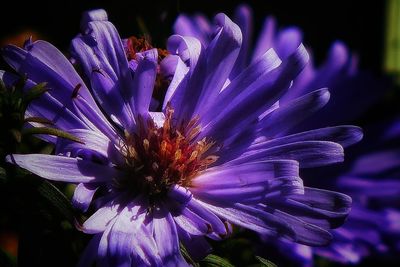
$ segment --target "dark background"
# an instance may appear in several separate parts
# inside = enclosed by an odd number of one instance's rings
[[[78,33],[80,17],[83,11],[95,8],[103,8],[108,11],[110,20],[115,24],[122,37],[140,33],[136,18],[141,18],[152,35],[155,45],[163,47],[165,40],[171,32],[171,27],[176,16],[180,12],[191,13],[200,12],[211,16],[219,12],[232,14],[235,7],[245,1],[178,1],[137,1],[133,0],[123,1],[82,1],[78,2],[70,1],[35,1],[23,2],[15,1],[7,1],[7,7],[2,8],[0,19],[0,40],[27,29],[39,33],[42,38],[51,42],[61,49],[66,50],[70,41]],[[280,26],[298,25],[305,33],[305,42],[312,47],[317,61],[321,61],[330,45],[334,40],[339,39],[345,42],[351,49],[359,54],[361,59],[361,67],[377,71],[381,70],[384,26],[385,1],[270,1],[261,0],[245,2],[253,7],[256,20],[255,26],[261,26],[264,16],[273,14],[277,19]]]
[[[244,1],[182,1],[135,1],[131,0],[117,1],[83,1],[78,2],[70,1],[36,1],[22,2],[13,0],[0,8],[0,44],[4,45],[18,35],[27,31],[36,33],[37,36],[52,43],[62,51],[67,52],[71,40],[79,31],[79,24],[82,12],[89,9],[100,8],[106,9],[109,15],[109,20],[115,24],[122,37],[141,34],[142,30],[137,21],[143,21],[146,28],[151,34],[154,45],[161,48],[165,46],[165,41],[172,32],[172,25],[177,15],[182,12],[190,14],[197,13],[204,13],[210,18],[218,12],[223,12],[229,15],[233,14],[235,7]],[[312,48],[314,57],[318,63],[323,61],[330,46],[336,40],[341,40],[347,44],[351,50],[360,56],[360,69],[369,70],[377,75],[382,75],[384,38],[385,28],[385,1],[272,1],[246,1],[254,10],[255,19],[254,26],[258,30],[266,15],[274,15],[280,27],[296,25],[303,30],[305,43]],[[34,216],[22,214],[17,217],[26,217],[37,224],[22,223],[28,236],[25,243],[20,242],[20,246],[25,245],[26,250],[32,254],[28,256],[42,262],[42,266],[53,266],[57,259],[65,259],[65,255],[72,255],[68,261],[58,263],[58,266],[69,266],[76,261],[78,255],[76,251],[81,251],[84,244],[72,249],[69,244],[88,237],[70,227],[66,230],[58,225],[52,226],[57,220],[53,218],[44,219],[33,210],[41,210],[35,205],[44,199],[30,199],[30,205],[26,210],[31,210]],[[361,122],[366,124],[372,120],[371,114],[381,117],[391,113],[400,111],[399,105],[391,105],[398,100],[393,99],[375,106],[365,115]],[[48,224],[43,231],[54,229],[52,233],[41,233],[36,226],[44,222]],[[0,69],[8,68],[0,58]],[[30,266],[29,262],[19,262],[21,266]],[[225,253],[230,253],[229,247],[222,247]]]

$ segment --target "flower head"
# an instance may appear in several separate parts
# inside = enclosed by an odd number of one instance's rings
[[[301,174],[305,183],[324,188],[328,186],[350,195],[353,199],[352,211],[344,226],[333,231],[334,237],[333,241],[329,246],[314,248],[289,242],[282,239],[264,238],[265,243],[275,247],[282,254],[301,265],[311,266],[313,255],[319,255],[341,263],[357,263],[365,257],[375,254],[384,254],[397,248],[400,230],[395,222],[399,217],[398,202],[399,182],[397,178],[398,174],[398,144],[388,150],[388,142],[383,140],[370,140],[348,159],[350,168],[339,168],[335,171],[309,171]],[[382,80],[377,80],[371,75],[357,69],[357,57],[348,52],[348,48],[341,42],[337,41],[331,47],[327,58],[323,64],[316,68],[309,63],[294,81],[290,91],[279,100],[281,104],[291,103],[296,97],[300,97],[321,86],[326,86],[330,88],[332,100],[318,113],[292,128],[287,130],[285,134],[292,134],[305,129],[311,129],[354,120],[383,95],[387,82]],[[257,39],[253,53],[251,53],[252,19],[252,13],[250,8],[246,6],[239,6],[236,10],[234,20],[242,28],[244,38],[240,53],[242,58],[236,62],[236,69],[242,70],[270,48],[275,49],[280,57],[286,58],[302,39],[302,31],[294,26],[277,31],[275,20],[271,17],[266,18],[265,22]],[[210,42],[211,29],[210,24],[205,17],[198,15],[191,17],[182,14],[176,21],[174,27],[175,32],[197,37],[205,44]],[[397,131],[395,121],[392,126],[374,127],[370,129],[393,137]],[[274,257],[272,252],[266,257]],[[357,106],[353,105],[357,100]]]
[[[316,246],[329,243],[332,237],[327,229],[341,225],[349,211],[351,199],[342,193],[303,187],[298,168],[320,166],[343,161],[343,147],[359,141],[362,135],[359,128],[352,126],[331,127],[288,135],[284,132],[302,119],[297,116],[298,111],[308,115],[326,103],[329,97],[328,89],[319,89],[280,108],[279,101],[291,86],[292,82],[308,62],[308,53],[300,42],[292,52],[282,59],[271,48],[234,77],[232,72],[239,56],[242,43],[242,33],[239,27],[223,14],[216,15],[212,41],[205,47],[195,38],[175,34],[169,38],[167,46],[169,54],[160,61],[157,49],[147,47],[130,55],[103,9],[86,13],[82,22],[82,33],[72,41],[72,55],[85,73],[83,81],[69,62],[56,48],[44,41],[31,42],[23,49],[12,46],[5,47],[3,54],[6,60],[18,73],[26,73],[32,85],[46,80],[50,90],[28,108],[27,115],[43,116],[57,127],[79,138],[80,143],[45,135],[40,137],[56,145],[56,155],[9,155],[8,160],[46,179],[76,183],[73,204],[84,211],[92,204],[96,211],[82,225],[83,232],[95,234],[80,262],[83,267],[96,260],[104,266],[134,266],[138,265],[177,266],[187,265],[180,252],[180,241],[195,259],[203,258],[210,250],[207,238],[219,240],[229,235],[233,224],[253,230],[261,234],[283,237],[298,243]],[[160,112],[151,106],[152,94],[159,72],[169,81]]]

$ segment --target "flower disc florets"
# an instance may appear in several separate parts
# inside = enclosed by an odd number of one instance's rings
[[[127,175],[124,178],[117,181],[117,188],[125,189],[147,194],[153,201],[163,197],[168,190],[173,185],[180,185],[186,187],[190,186],[192,178],[212,164],[219,158],[210,152],[216,149],[216,143],[205,138],[198,140],[196,139],[201,129],[197,119],[193,119],[187,123],[181,123],[176,126],[172,119],[173,113],[173,109],[168,107],[166,113],[166,117],[162,127],[157,127],[152,119],[145,120],[141,117],[139,120],[140,129],[134,133],[125,132],[125,141],[122,147],[122,152],[125,158],[125,166]]]

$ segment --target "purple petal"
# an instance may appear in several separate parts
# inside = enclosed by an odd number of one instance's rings
[[[168,40],[167,47],[169,52],[174,55],[178,55],[185,64],[189,67],[187,73],[181,83],[177,86],[173,83],[172,91],[167,94],[172,95],[170,99],[171,104],[174,108],[175,115],[178,119],[181,115],[190,117],[190,113],[185,110],[193,108],[198,98],[193,96],[199,94],[199,90],[194,89],[201,85],[204,78],[204,63],[198,65],[198,61],[205,61],[204,51],[203,51],[200,43],[197,39],[190,37],[184,37],[177,35],[172,35]],[[177,80],[182,79],[183,73],[186,69],[182,66],[180,68],[179,61],[177,66],[179,73]],[[163,108],[168,103],[164,101]],[[186,90],[187,86],[192,90]],[[193,73],[197,74],[193,77],[192,77]]]
[[[214,21],[216,25],[216,35],[207,48],[206,53],[207,58],[206,61],[206,74],[205,79],[203,78],[201,90],[193,114],[201,116],[204,110],[215,100],[226,81],[227,80],[239,53],[242,41],[242,34],[239,27],[235,24],[224,14],[221,13],[215,16]],[[198,73],[194,73],[194,75],[198,75]]]
[[[258,203],[268,198],[279,196],[283,194],[290,194],[302,192],[303,188],[302,182],[298,175],[298,163],[294,161],[265,161],[256,163],[228,166],[221,170],[215,169],[215,171],[208,171],[197,177],[193,181],[191,190],[196,197],[203,200],[232,203]]]
[[[221,113],[217,113],[212,122],[204,128],[199,137],[208,136],[212,136],[214,140],[223,141],[229,137],[240,132],[250,124],[260,115],[273,105],[284,93],[289,87],[291,82],[304,67],[308,60],[308,54],[302,45],[286,61],[273,71],[266,74],[265,78],[258,82],[248,90],[243,91],[234,98],[230,102]]]
[[[215,118],[215,114],[218,114],[223,111],[238,94],[243,91],[251,89],[258,80],[263,78],[266,74],[270,72],[281,64],[281,61],[277,55],[274,50],[269,50],[256,61],[249,66],[237,77],[223,90],[216,100],[212,108],[209,108],[214,112],[209,112],[203,115],[201,119],[203,124],[205,125],[214,118]]]
[[[281,211],[267,206],[264,210],[274,215],[289,224],[292,230],[295,234],[294,238],[294,242],[310,246],[322,246],[326,245],[330,243],[332,239],[332,235],[327,231],[319,227],[304,221],[295,216],[286,213]]]
[[[212,231],[222,236],[226,236],[228,234],[226,226],[214,213],[209,210],[204,206],[197,200],[193,198],[188,204],[187,208],[191,210],[194,214],[196,214],[206,221],[207,221],[210,226]]]
[[[111,142],[108,138],[101,133],[89,130],[81,129],[75,129],[73,130],[67,131],[84,143],[79,143],[64,139],[59,139],[56,145],[56,154],[61,153],[65,155],[69,151],[73,157],[77,157],[86,152],[96,154],[94,158],[103,162],[106,164],[106,162],[116,164],[125,162],[121,153],[117,149],[115,144]]]
[[[253,145],[249,146],[248,150],[256,150],[269,148],[286,144],[304,141],[328,141],[338,143],[344,147],[346,147],[358,142],[362,139],[363,135],[361,128],[354,126],[335,126],[333,127],[329,127],[307,131],[277,138],[270,140],[262,142],[256,143]]]
[[[269,138],[283,135],[289,130],[293,127],[300,123],[309,116],[323,107],[329,101],[330,95],[329,91],[326,89],[320,89],[304,96],[300,98],[294,100],[283,105],[273,111],[262,119],[260,120],[259,125],[261,129],[261,134]]]
[[[70,101],[71,97],[77,86],[80,86],[79,92],[80,96],[86,100],[91,107],[95,109],[97,108],[95,103],[84,83],[71,64],[59,50],[49,43],[42,41],[37,41],[27,47],[27,51],[14,46],[6,46],[3,51],[3,54],[6,61],[21,74],[27,74],[30,79],[37,83],[46,82],[51,90],[49,92],[53,97],[64,104],[70,110],[74,111]]]
[[[178,88],[182,88],[184,82],[183,80],[186,74],[188,73],[189,69],[179,56],[174,55],[170,55],[165,58],[161,63],[161,68],[166,67],[163,65],[173,64],[176,66],[174,70],[173,77],[167,90],[164,100],[162,109],[165,110],[166,107],[169,102],[171,102],[175,101],[179,103],[182,102],[180,98],[184,95],[182,89],[178,90]]]
[[[239,164],[251,161],[258,161],[272,159],[286,159],[295,160],[300,163],[300,168],[307,168],[327,165],[344,161],[344,156],[343,147],[337,143],[325,141],[304,141],[302,142],[298,142],[286,144],[266,149],[263,149],[245,154],[229,162],[230,165],[235,164]]]
[[[30,102],[25,114],[25,117],[38,117],[45,118],[52,122],[56,127],[63,130],[67,130],[75,128],[88,128],[85,124],[63,104],[53,97],[48,93],[44,93],[42,96]],[[11,73],[0,71],[0,79],[4,81],[7,87],[14,85],[19,79],[19,77]],[[28,91],[37,84],[28,79],[24,88],[24,92],[28,92]],[[43,124],[35,123],[31,123],[31,125],[39,127],[43,126]],[[54,137],[48,140],[54,142]]]
[[[225,219],[232,223],[257,232],[264,234],[271,234],[283,236],[290,238],[295,234],[288,223],[273,215],[252,207],[240,204],[232,204],[229,206],[217,206],[203,202],[198,201],[203,205],[212,211],[220,217]]]
[[[82,227],[83,232],[91,234],[100,233],[105,231],[107,227],[109,227],[113,222],[121,209],[119,203],[114,200],[112,200],[99,209],[85,221]]]
[[[105,10],[101,9],[96,9],[98,10],[92,10],[84,12],[81,19],[81,30],[84,32],[88,27],[88,23],[92,21],[108,21],[108,16]]]
[[[168,192],[168,197],[182,205],[186,206],[186,205],[192,198],[192,193],[186,188],[182,186],[177,185],[173,185]]]
[[[293,27],[291,27],[279,32],[279,33],[276,39],[276,45],[275,43],[274,48],[279,56],[279,57],[284,58],[283,59],[287,57],[295,51],[297,47],[301,44],[302,40],[302,35],[301,31],[297,28]]]
[[[97,234],[92,238],[80,257],[80,259],[77,265],[77,267],[83,267],[92,266],[93,264],[96,260],[97,256],[97,252],[101,238],[101,234]]]
[[[79,183],[81,184],[78,184],[74,191],[74,194],[72,198],[72,204],[75,208],[79,209],[84,212],[86,212],[98,187],[94,186],[91,186],[87,184]]]
[[[286,160],[277,160],[273,161],[266,161],[251,163],[247,163],[239,165],[233,165],[208,169],[207,171],[193,179],[192,184],[193,188],[198,188],[206,190],[213,188],[237,188],[274,179],[277,177],[288,176],[298,176],[298,164],[296,161]]]
[[[123,50],[122,42],[116,29],[109,21],[90,21],[87,26],[86,35],[76,37],[72,42],[73,55],[79,60],[82,65],[87,77],[92,77],[93,70],[99,70],[107,74],[105,79],[99,80],[97,90],[103,89],[104,91],[97,94],[101,97],[101,101],[107,103],[106,107],[114,107],[114,112],[116,112],[112,100],[117,102],[119,110],[117,114],[122,123],[125,128],[130,130],[133,126],[134,121],[132,120],[133,114],[129,106],[128,101],[132,95],[132,79],[124,49]],[[109,97],[104,97],[111,92],[114,96],[120,94],[121,96],[114,99]],[[110,104],[106,101],[111,101]],[[110,90],[112,88],[116,89]]]
[[[274,18],[272,17],[267,17],[264,22],[263,26],[256,43],[255,49],[254,49],[252,61],[254,62],[256,60],[261,56],[268,50],[274,46],[274,43],[276,31],[276,22]]]
[[[119,213],[111,229],[108,240],[108,249],[107,259],[111,266],[124,266],[128,267],[132,266],[131,254],[138,254],[138,247],[134,245],[138,240],[136,239],[142,237],[138,233],[141,226],[143,226],[143,222],[145,218],[145,214],[138,215],[138,212],[141,206],[136,206],[135,203],[127,206]],[[139,240],[144,243],[145,243],[145,240]]]
[[[400,196],[400,181],[397,179],[373,179],[365,177],[354,177],[343,175],[338,180],[338,184],[339,188],[345,190],[355,197],[359,196],[359,197],[363,198],[367,197],[371,197],[383,199],[388,199]]]
[[[380,151],[367,154],[363,155],[357,159],[353,165],[352,170],[349,172],[354,175],[375,175],[397,168],[400,164],[399,150],[387,150],[385,151]]]
[[[106,112],[111,118],[114,122],[123,127],[127,125],[127,120],[133,120],[128,109],[118,86],[108,75],[108,74],[100,69],[96,69],[94,68],[90,76],[91,85],[93,90],[93,94],[99,104]]]
[[[237,59],[231,73],[229,78],[232,80],[239,74],[243,71],[248,64],[248,60],[249,56],[248,54],[251,44],[253,27],[252,22],[253,16],[252,11],[250,7],[246,5],[239,5],[235,11],[234,22],[237,23],[241,30],[243,37],[242,45]]]
[[[180,241],[181,241],[192,258],[193,260],[198,261],[199,261],[206,257],[207,255],[211,253],[212,249],[210,245],[204,237],[200,236],[192,236],[189,234],[184,230],[179,227],[177,227],[178,232]]]
[[[309,188],[305,187],[304,194],[300,194],[294,195],[287,199],[271,200],[270,205],[291,215],[293,215],[302,220],[326,229],[335,228],[343,224],[343,223],[350,211],[351,202],[351,198],[346,195],[331,191]]]
[[[209,42],[209,34],[211,31],[211,27],[209,22],[203,15],[198,15],[191,17],[182,14],[177,17],[173,27],[175,33],[184,36],[195,37],[200,41],[203,46],[206,46]]]
[[[14,154],[6,156],[6,162],[13,163],[37,175],[50,180],[67,182],[78,183],[103,182],[111,182],[113,178],[117,177],[121,175],[115,168],[76,158],[71,158],[62,156],[58,156],[39,154],[22,155]]]
[[[161,211],[156,211],[153,217],[154,239],[157,245],[159,254],[163,263],[163,266],[188,266],[188,265],[180,253],[179,240],[177,230],[173,219],[170,213],[163,210],[159,210]]]
[[[149,110],[150,103],[156,76],[157,72],[157,62],[158,56],[157,49],[152,49],[142,53],[142,58],[140,58],[134,75],[133,86],[133,97],[131,101],[131,109],[136,111],[136,115],[147,115]]]
[[[197,236],[201,235],[205,235],[209,233],[211,230],[211,225],[206,221],[197,215],[193,212],[186,208],[185,208],[179,212],[175,215],[174,213],[173,218],[176,224],[185,231],[191,235]]]

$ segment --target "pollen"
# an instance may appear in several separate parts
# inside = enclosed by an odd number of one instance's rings
[[[118,186],[123,187],[128,186],[130,190],[145,192],[152,198],[160,197],[167,192],[170,187],[175,184],[188,187],[194,177],[205,170],[218,160],[218,156],[212,154],[219,150],[214,142],[206,138],[197,141],[198,134],[202,131],[197,117],[186,123],[174,124],[173,115],[174,110],[168,105],[165,116],[165,120],[162,127],[157,127],[151,119],[145,121],[142,119],[137,120],[141,123],[139,133],[125,133],[125,140],[122,151],[125,157],[126,163],[126,171],[127,175],[122,181],[118,181]]]

